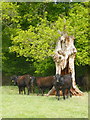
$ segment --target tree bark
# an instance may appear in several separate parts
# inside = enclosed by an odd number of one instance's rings
[[[71,91],[73,95],[83,95],[83,93],[77,88],[75,80],[75,71],[74,64],[75,56],[77,51],[74,45],[74,37],[72,36],[68,36],[66,32],[65,34],[63,31],[63,35],[61,32],[61,36],[58,41],[56,45],[55,51],[54,52],[55,54],[53,55],[53,59],[55,63],[56,67],[56,74],[65,75],[65,74],[69,74],[71,71],[72,75],[72,87]],[[47,95],[50,95],[55,94],[55,88],[53,87],[48,93]],[[60,93],[61,95],[61,92]]]

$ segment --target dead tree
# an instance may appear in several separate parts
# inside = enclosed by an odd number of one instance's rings
[[[77,52],[77,51],[74,45],[74,36],[68,36],[68,34],[64,32],[60,32],[59,30],[59,32],[61,36],[61,38],[60,36],[57,42],[53,57],[54,63],[55,61],[56,69],[56,74],[58,74],[62,75],[67,74],[71,72],[72,74],[72,81],[73,89],[71,91],[73,95],[82,95],[83,93],[77,88],[75,80],[75,71],[74,64],[75,56]],[[54,93],[55,92],[55,88],[53,87],[48,93],[47,95],[50,95]]]

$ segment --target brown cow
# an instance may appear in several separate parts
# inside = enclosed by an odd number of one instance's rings
[[[20,95],[23,90],[24,92],[24,94],[26,94],[25,87],[27,87],[28,92],[28,96],[29,94],[31,89],[32,83],[31,78],[30,80],[31,75],[23,75],[21,76],[17,76],[13,78],[12,79],[17,86],[18,86],[19,90],[19,93]]]
[[[38,95],[39,94],[41,89],[42,93],[42,97],[44,95],[45,89],[48,89],[46,88],[51,89],[53,87],[55,80],[56,82],[55,76],[49,76],[45,77],[38,77],[34,78],[36,77],[31,77],[32,80],[35,86],[36,85],[38,87],[39,91]]]

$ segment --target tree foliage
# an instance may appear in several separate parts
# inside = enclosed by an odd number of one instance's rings
[[[89,4],[87,3],[56,3],[58,4],[52,3],[47,3],[41,2],[43,3],[23,2],[18,3],[16,2],[12,2],[14,3],[9,2],[5,3],[3,1],[2,6],[2,22],[3,30],[2,28],[3,48],[3,70],[9,72],[7,73],[11,73],[11,71],[16,71],[22,73],[26,73],[25,71],[41,75],[47,75],[54,74],[55,70],[55,66],[53,61],[52,58],[53,52],[55,48],[56,42],[58,39],[60,35],[57,31],[59,31],[57,30],[63,31],[64,26],[66,26],[66,32],[70,35],[74,35],[75,37],[75,45],[78,51],[76,57],[76,65],[80,66],[81,65],[89,65],[89,51],[88,42],[89,30],[88,26],[89,22],[88,18],[89,18],[88,10],[89,8]],[[21,65],[20,61],[22,61],[22,64],[27,63],[24,65],[29,66],[29,67],[24,69],[23,66],[20,66],[21,69],[17,69],[17,65]],[[16,64],[14,63],[14,59],[18,59],[17,60]],[[52,72],[47,73],[47,70]],[[13,64],[6,64],[10,62]],[[10,68],[10,70],[7,69]]]

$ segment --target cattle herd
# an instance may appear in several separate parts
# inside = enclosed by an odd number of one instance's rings
[[[38,94],[37,94],[38,96],[41,90],[42,96],[43,96],[46,89],[50,89],[49,90],[54,86],[56,91],[56,97],[57,95],[59,101],[60,97],[60,92],[61,90],[63,94],[63,98],[65,101],[65,93],[67,90],[67,99],[69,94],[71,98],[72,94],[70,91],[70,90],[72,87],[72,77],[71,73],[66,75],[62,75],[56,74],[55,76],[39,77],[35,77],[28,74],[20,76],[17,76],[15,75],[11,77],[11,81],[15,84],[13,85],[17,85],[19,90],[19,94],[23,93],[23,91],[25,95],[26,93],[25,88],[27,88],[27,92],[28,90],[27,94],[29,95],[31,91],[31,93],[35,93],[35,87],[39,88],[38,89]]]

